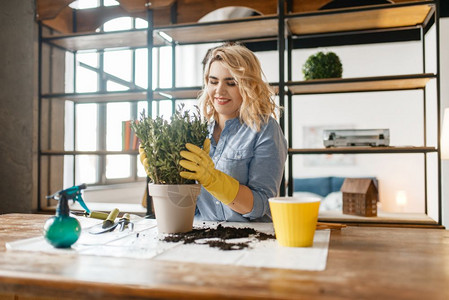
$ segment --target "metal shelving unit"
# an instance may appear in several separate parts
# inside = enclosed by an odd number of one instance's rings
[[[436,74],[410,74],[412,75],[390,76],[364,77],[354,78],[321,79],[306,81],[301,81],[287,82],[286,84],[293,95],[322,94],[333,93],[373,92],[378,91],[393,91],[419,89],[424,89],[429,80],[436,78]]]
[[[373,149],[362,148],[314,149],[292,149],[292,96],[298,95],[413,90],[425,90],[429,81],[435,80],[437,84],[437,135],[440,135],[439,120],[439,70],[434,74],[425,72],[417,74],[355,78],[329,79],[306,81],[292,81],[291,58],[293,47],[304,39],[367,34],[415,29],[420,30],[423,38],[428,25],[434,22],[438,35],[438,1],[417,1],[386,5],[367,6],[302,13],[291,13],[292,1],[286,0],[278,0],[278,13],[274,15],[260,16],[213,22],[176,24],[176,8],[171,10],[171,18],[173,25],[157,27],[152,27],[153,11],[149,10],[147,14],[148,28],[114,32],[105,32],[78,34],[62,34],[40,35],[40,49],[43,43],[71,52],[94,49],[119,48],[133,49],[172,46],[172,54],[178,45],[201,44],[228,41],[240,41],[244,43],[260,43],[275,44],[279,55],[279,82],[273,84],[278,92],[280,106],[286,107],[285,114],[279,121],[283,129],[287,126],[289,147],[288,160],[288,188],[281,190],[281,194],[291,194],[293,190],[293,174],[292,161],[293,155],[322,154],[340,153],[345,154],[368,153],[372,154],[387,153],[396,154],[421,153],[426,158],[427,153],[438,153],[438,181],[441,177],[441,168],[439,144],[435,147],[420,146],[416,147],[385,147]],[[148,89],[132,89],[121,92],[67,93],[40,93],[39,100],[40,106],[43,99],[68,100],[78,103],[104,103],[122,101],[147,101],[150,114],[153,101],[164,100],[195,99],[202,87],[177,87],[173,76],[172,88],[152,88],[152,51],[148,51]],[[39,147],[39,156],[55,156],[92,154],[105,156],[111,154],[136,154],[136,152],[106,151],[65,151],[43,150]],[[441,226],[441,184],[439,181],[438,188],[439,223]],[[437,38],[437,68],[439,68],[439,47]],[[173,54],[172,72],[175,72],[176,60]]]

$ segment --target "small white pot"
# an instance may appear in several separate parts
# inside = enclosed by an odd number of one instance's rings
[[[160,184],[156,184],[150,183],[148,186],[149,190],[149,194],[152,198],[155,212],[158,229],[158,233],[180,233],[187,232],[192,230],[197,198],[201,190],[201,185],[197,184],[184,184],[180,185]]]

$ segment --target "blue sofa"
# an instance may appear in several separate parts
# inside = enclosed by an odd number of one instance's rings
[[[327,177],[303,178],[294,178],[294,192],[308,192],[316,194],[325,197],[330,193],[339,191],[346,177],[340,177],[331,176]]]
[[[330,176],[326,177],[304,178],[294,178],[294,189],[293,196],[310,196],[319,197],[321,200],[320,211],[342,211],[342,194],[340,190],[346,177],[341,177]],[[378,186],[378,180],[374,177],[367,177],[374,180],[375,185]]]

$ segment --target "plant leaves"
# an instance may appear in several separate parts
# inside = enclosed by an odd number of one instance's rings
[[[200,110],[196,106],[196,112],[190,113],[190,110],[184,110],[184,105],[180,104],[177,109],[168,122],[159,116],[154,119],[150,117],[146,117],[143,111],[138,122],[132,122],[132,129],[140,140],[148,159],[149,165],[149,176],[152,182],[158,184],[179,184],[194,183],[194,181],[185,179],[179,176],[179,173],[182,169],[178,162],[181,160],[180,151],[185,149],[185,143],[191,143],[201,147],[208,134],[207,123],[200,116]]]

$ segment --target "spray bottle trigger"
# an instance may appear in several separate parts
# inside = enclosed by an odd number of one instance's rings
[[[84,202],[81,196],[81,194],[77,194],[76,198],[75,196],[76,202],[77,200],[80,204],[89,215],[90,211],[87,206]]]

